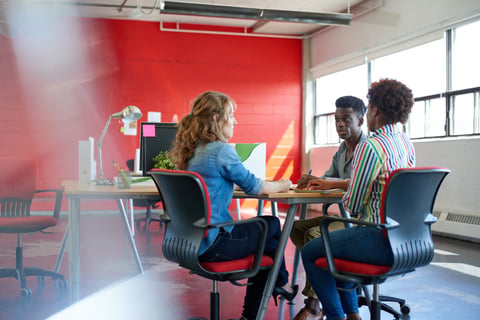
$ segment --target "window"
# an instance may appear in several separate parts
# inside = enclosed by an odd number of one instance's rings
[[[442,39],[383,57],[371,61],[371,76],[372,82],[380,80],[382,78],[391,78],[396,79],[407,85],[412,91],[415,97],[426,96],[445,91],[446,78],[445,67],[446,56],[444,40]]]
[[[365,64],[319,78],[315,80],[317,102],[315,112],[314,126],[315,130],[314,138],[314,144],[334,144],[340,141],[336,131],[334,115],[336,107],[335,102],[339,97],[349,95],[362,99],[366,105],[366,96],[368,85],[367,71],[366,69],[367,65]],[[322,99],[318,100],[319,96]]]
[[[445,120],[446,108],[445,99],[438,97],[432,98],[428,98],[421,100],[415,102],[406,127],[406,131],[410,138],[437,137],[444,136],[446,135]]]
[[[315,80],[317,88],[316,93],[315,119],[314,124],[315,144],[338,143],[333,115],[335,109],[334,102],[338,97],[345,95],[354,95],[365,100],[369,84],[367,80],[376,81],[382,78],[398,79],[411,88],[415,99],[415,103],[405,129],[411,138],[424,138],[480,134],[480,60],[477,55],[480,50],[480,42],[475,40],[480,32],[480,20],[474,22],[446,30],[444,38],[375,59],[363,65],[320,77]]]
[[[452,30],[451,34],[452,40],[452,86],[451,90],[458,90],[480,86],[480,61],[479,57],[480,47],[480,41],[478,41],[478,35],[480,31],[480,21],[462,26]]]
[[[450,103],[451,107],[449,121],[450,119],[451,126],[450,130],[452,135],[457,135],[476,134],[480,133],[479,126],[480,128],[479,115],[479,106],[480,88],[476,88],[476,90],[467,90],[463,93],[455,94],[450,95]]]

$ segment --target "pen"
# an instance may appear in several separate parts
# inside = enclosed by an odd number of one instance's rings
[[[121,169],[117,162],[113,161],[112,161],[114,166],[117,171],[120,171]]]

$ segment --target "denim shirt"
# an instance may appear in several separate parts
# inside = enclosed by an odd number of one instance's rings
[[[233,221],[228,209],[233,198],[234,184],[237,184],[246,194],[258,194],[263,186],[263,180],[256,177],[244,167],[238,155],[233,147],[225,142],[216,141],[204,144],[198,146],[193,157],[189,160],[188,170],[196,172],[202,176],[206,184],[209,194],[211,202],[211,224]],[[215,241],[220,229],[211,229],[203,240],[199,251],[199,255],[205,252],[208,248]],[[229,232],[234,228],[231,226],[224,229]]]

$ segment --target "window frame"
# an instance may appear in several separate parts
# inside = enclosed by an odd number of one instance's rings
[[[434,130],[435,134],[427,134],[429,127],[423,128],[424,135],[410,138],[413,140],[432,139],[432,138],[439,139],[451,137],[476,136],[480,136],[480,86],[455,90],[451,90],[453,74],[452,76],[453,46],[456,29],[462,26],[457,26],[445,30],[444,35],[446,58],[444,69],[446,80],[446,91],[418,97],[414,98],[415,103],[422,102],[423,105],[428,104],[432,105],[433,99],[444,99],[442,106],[445,105],[444,120],[444,134],[440,135],[437,134],[439,130]],[[455,133],[454,129],[455,117],[455,98],[460,96],[464,97],[469,94],[473,94],[473,110],[469,113],[473,115],[472,132],[464,133]],[[318,92],[315,87],[314,100],[313,131],[314,145],[329,145],[338,144],[340,140],[337,135],[336,139],[329,136],[330,128],[320,130],[319,127],[325,117],[332,117],[333,112],[317,113],[319,108],[317,103],[321,103],[321,99],[317,95]],[[371,60],[365,59],[366,69],[366,76],[368,80],[368,86],[371,82],[372,68],[375,60]],[[429,119],[428,108],[424,108],[423,115],[423,119]],[[321,140],[318,135],[320,132],[327,133],[327,137]],[[404,126],[404,130],[408,131],[412,119],[409,119],[408,123]],[[336,72],[341,72],[358,67],[360,65],[356,65]],[[460,121],[468,121],[468,116]],[[480,19],[470,22],[473,23],[478,23]],[[437,121],[436,129],[440,128]],[[314,79],[315,86],[318,78]]]

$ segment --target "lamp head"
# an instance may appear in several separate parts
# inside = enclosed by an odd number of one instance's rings
[[[142,114],[139,108],[135,106],[131,105],[126,107],[121,111],[111,115],[111,118],[116,119],[120,119],[124,122],[128,122],[135,121],[141,118]]]

